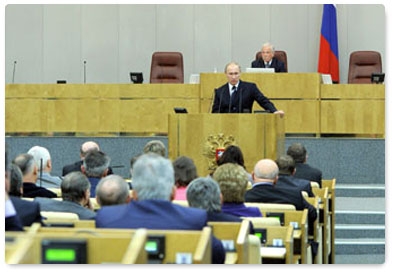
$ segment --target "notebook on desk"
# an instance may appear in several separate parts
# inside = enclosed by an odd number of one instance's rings
[[[246,72],[249,73],[274,73],[275,71],[275,69],[273,68],[246,68]]]

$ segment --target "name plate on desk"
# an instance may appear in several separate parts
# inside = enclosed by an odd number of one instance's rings
[[[269,258],[284,259],[285,257],[286,252],[286,248],[284,247],[261,247],[260,250],[261,257],[265,258]]]

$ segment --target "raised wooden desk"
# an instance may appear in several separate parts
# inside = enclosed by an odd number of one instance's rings
[[[321,85],[321,134],[385,134],[385,85],[381,84],[338,84],[334,85]]]

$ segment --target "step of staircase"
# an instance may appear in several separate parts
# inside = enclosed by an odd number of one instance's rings
[[[335,214],[336,218],[335,229],[335,256],[336,264],[381,264],[385,262],[385,236],[386,232],[385,227],[385,197],[377,193],[384,190],[380,187],[361,187],[357,186],[353,187],[340,185],[341,190],[336,189],[336,209]],[[339,196],[338,192],[351,196]],[[358,191],[366,191],[366,193],[361,193]],[[373,196],[369,194],[374,191]]]
[[[335,247],[336,255],[345,254],[350,255],[373,254],[385,254],[385,238],[381,239],[375,238],[376,239],[364,238],[359,238],[353,239],[347,238],[349,239],[335,239]]]
[[[336,196],[341,197],[368,197],[372,198],[377,197],[385,197],[385,185],[381,184],[338,184],[340,185],[336,185]]]
[[[380,239],[385,238],[385,225],[381,225],[361,224],[339,224],[335,225],[335,230],[336,238],[340,239],[355,238],[378,238]]]

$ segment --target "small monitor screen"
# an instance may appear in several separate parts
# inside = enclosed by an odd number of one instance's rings
[[[149,253],[157,253],[158,251],[158,242],[156,241],[147,241],[145,246],[145,250]]]
[[[76,255],[76,250],[74,249],[47,249],[45,253],[45,258],[47,261],[58,262],[71,262],[75,261]]]
[[[41,243],[42,264],[87,264],[87,239],[43,239]]]
[[[278,212],[267,212],[266,215],[266,217],[272,217],[278,219],[281,225],[284,226],[284,213]]]

